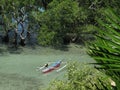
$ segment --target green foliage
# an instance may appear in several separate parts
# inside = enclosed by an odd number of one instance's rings
[[[46,26],[46,30],[50,32],[47,33],[54,32],[56,33],[52,41],[54,41],[54,44],[60,44],[58,45],[64,44],[64,39],[69,33],[75,35],[76,33],[76,36],[80,37],[82,32],[85,32],[82,30],[86,30],[87,33],[87,30],[82,28],[86,27],[86,21],[88,17],[89,13],[88,15],[88,9],[87,11],[88,7],[87,9],[79,5],[80,4],[76,1],[68,0],[53,0],[52,2],[48,4],[48,9],[44,12],[39,14],[36,20],[38,20],[38,21],[41,25],[41,29],[39,30],[40,32],[43,28],[42,27]],[[40,41],[39,43],[41,44],[42,42]],[[40,33],[39,36],[41,36]]]
[[[79,9],[77,2],[70,0],[61,1],[53,0],[48,6],[49,9],[42,13],[42,15],[41,13],[39,17],[39,21],[41,25],[41,26],[40,32],[44,30],[41,29],[44,29],[45,27],[44,26],[46,26],[46,29],[46,30],[50,32],[47,33],[55,32],[56,33],[52,41],[54,41],[55,44],[58,44],[64,42],[60,40],[62,40],[62,39],[66,34],[67,33],[71,32],[72,30],[72,28],[70,26],[74,21],[77,17]],[[41,34],[38,35],[41,36]],[[42,43],[41,41],[40,44]],[[44,27],[44,28],[41,28],[43,27]]]
[[[38,20],[39,24],[41,25],[41,29],[39,30],[42,30],[42,26],[46,26],[46,30],[48,31],[54,32],[56,33],[52,41],[56,44],[56,42],[60,44],[64,44],[64,40],[65,38],[68,34],[72,34],[77,36],[77,39],[83,39],[84,42],[84,38],[87,38],[86,41],[89,37],[88,33],[91,33],[95,31],[95,30],[91,28],[95,26],[92,26],[97,24],[96,21],[97,18],[95,17],[102,16],[97,14],[100,14],[102,12],[102,8],[104,7],[99,7],[99,4],[103,3],[103,1],[99,2],[98,0],[93,1],[85,0],[87,1],[73,0],[54,0],[48,4],[48,9],[44,12],[39,14],[36,20]],[[95,10],[89,8],[94,2],[96,9],[97,10]],[[81,40],[78,40],[79,44]],[[42,43],[41,41],[38,43]],[[47,32],[49,33],[51,32]],[[90,26],[90,29],[89,28]],[[50,30],[47,30],[48,29]]]
[[[120,89],[119,85],[120,77],[120,32],[119,34],[120,28],[119,24],[120,20],[120,17],[115,14],[111,9],[106,9],[104,13],[105,13],[106,17],[106,19],[102,20],[98,20],[99,26],[101,26],[97,29],[98,31],[98,32],[96,36],[96,41],[92,43],[90,43],[88,47],[89,47],[89,52],[88,50],[89,55],[90,55],[98,62],[95,64],[101,65],[97,68],[102,69],[104,69],[107,74],[111,76],[116,83],[117,85],[118,90]]]
[[[53,41],[55,34],[55,32],[51,31],[53,32],[49,32],[46,26],[44,26],[44,28],[43,26],[41,30],[40,30],[38,38],[39,42],[42,42],[40,44],[44,46],[47,45],[52,45],[53,44],[52,40]]]
[[[37,0],[1,0],[0,3],[0,16],[2,16],[2,20],[4,24],[4,28],[7,30],[12,28],[10,27],[14,27],[15,29],[15,26],[12,21],[12,17],[13,18],[17,21],[16,26],[17,28],[17,26],[20,22],[19,18],[20,19],[22,19],[23,23],[27,17],[28,22],[29,20],[29,24],[30,24],[34,22],[34,26],[36,24],[32,15],[31,16],[31,12],[35,11],[38,12],[38,8],[40,7],[38,2],[37,4],[36,1]]]
[[[110,84],[110,82],[109,77],[102,73],[90,66],[81,64],[77,62],[71,62],[73,63],[69,63],[67,69],[68,67],[67,74],[67,80],[64,80],[54,81],[48,89],[49,90],[111,90],[112,88]]]
[[[16,19],[18,19],[18,17],[22,18],[23,20],[27,19],[29,23],[28,29],[33,31],[37,31],[39,30],[38,40],[41,45],[59,45],[64,44],[66,38],[68,34],[71,34],[76,35],[77,39],[75,40],[74,41],[80,42],[81,40],[78,40],[79,38],[84,40],[81,41],[84,41],[88,39],[89,37],[89,35],[85,33],[90,33],[94,31],[91,27],[91,26],[96,25],[97,25],[96,20],[99,18],[105,19],[107,17],[102,17],[101,13],[102,13],[107,6],[111,6],[115,11],[119,11],[119,1],[115,0],[111,0],[111,2],[107,0],[83,0],[85,1],[79,0],[1,0],[0,3],[0,15],[2,16],[2,20],[5,24],[2,29],[6,31],[6,33],[8,29],[15,28],[19,22],[13,24],[11,18],[13,17]],[[22,15],[19,11],[23,9],[24,7],[24,15]],[[45,10],[44,12],[40,12],[41,7],[46,9]],[[45,41],[41,41],[43,40],[41,36],[44,36]],[[26,18],[24,19],[24,17],[26,14]],[[44,35],[47,34],[48,36]],[[69,39],[72,38],[71,36]],[[72,40],[73,39],[69,40],[72,41]],[[49,39],[48,37],[49,35]]]

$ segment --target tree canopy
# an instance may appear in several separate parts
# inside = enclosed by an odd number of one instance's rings
[[[99,18],[104,19],[102,18],[106,18],[102,15],[105,8],[112,7],[115,11],[119,11],[119,2],[116,0],[110,0],[112,1],[106,0],[81,0],[35,0],[19,0],[21,1],[15,0],[1,0],[0,3],[0,10],[1,22],[0,20],[1,30],[3,30],[6,34],[6,39],[8,38],[7,33],[8,35],[9,30],[13,30],[19,26],[21,29],[21,36],[25,38],[25,34],[24,36],[23,34],[26,29],[29,31],[33,31],[37,33],[38,38],[37,38],[40,45],[50,45],[54,46],[59,45],[68,44],[71,42],[76,42],[80,43],[91,38],[96,31],[95,28],[98,25],[97,20]],[[17,38],[18,37],[14,37],[15,40],[18,41]],[[27,26],[24,25],[27,24]],[[9,41],[7,40],[6,40],[7,42]]]

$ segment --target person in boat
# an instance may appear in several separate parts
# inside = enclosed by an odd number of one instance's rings
[[[43,66],[46,68],[48,68],[48,63],[47,63]]]

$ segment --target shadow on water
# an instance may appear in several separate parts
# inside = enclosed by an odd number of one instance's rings
[[[78,51],[78,52],[83,49],[84,46],[82,45],[80,45],[72,43],[71,44],[65,45],[60,45],[52,46],[48,46],[44,47],[46,46],[34,45],[27,45],[24,47],[19,46],[17,49],[13,47],[11,47],[5,46],[4,49],[1,49],[0,47],[0,55],[7,54],[5,55],[10,54],[46,54],[50,53],[63,52],[67,52],[71,50],[72,52],[76,51],[74,52]]]
[[[27,46],[23,47],[20,46],[16,48],[14,47],[7,47],[6,50],[11,54],[20,54],[26,50],[27,47],[27,49],[36,50],[36,46],[34,45],[25,45]],[[25,50],[24,51],[24,49],[25,49]]]
[[[8,52],[5,47],[1,47],[0,45],[0,56],[4,56],[8,54]]]
[[[23,48],[20,48],[20,47],[16,49],[17,48],[9,47],[8,46],[7,50],[9,53],[14,54],[21,54],[23,52]]]
[[[49,48],[57,50],[66,51],[70,50],[69,49],[69,45],[58,45],[54,46],[56,45],[52,46],[47,46],[35,45],[27,45],[27,47],[26,48],[34,50],[37,50],[39,48]]]
[[[3,55],[5,51],[4,49],[0,48],[0,55]]]
[[[66,51],[70,50],[69,49],[69,46],[67,45],[59,45],[61,46],[56,46],[50,48],[57,50]]]
[[[0,44],[0,55],[4,55],[2,56],[8,55],[8,53],[15,54],[19,54],[24,50],[21,48],[17,48],[17,49],[13,47],[8,47],[8,45],[2,44]]]

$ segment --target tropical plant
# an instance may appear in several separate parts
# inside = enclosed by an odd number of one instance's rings
[[[120,32],[119,34],[120,30],[120,27],[119,23],[120,21],[120,17],[116,14],[115,13],[112,9],[107,9],[104,11],[105,15],[106,18],[103,20],[98,20],[99,26],[98,30],[97,28],[98,33],[96,35],[96,41],[88,44],[89,52],[88,50],[89,55],[93,57],[97,62],[96,64],[98,65],[97,68],[105,71],[105,73],[112,77],[112,78],[115,82],[116,83],[117,89],[118,90],[120,89]]]
[[[48,90],[111,90],[112,88],[110,84],[110,78],[103,73],[102,73],[90,66],[85,64],[81,64],[77,62],[71,62],[73,63],[69,63],[67,69],[67,75],[66,79],[62,80],[55,80],[55,81],[51,83],[50,88],[49,86]]]

